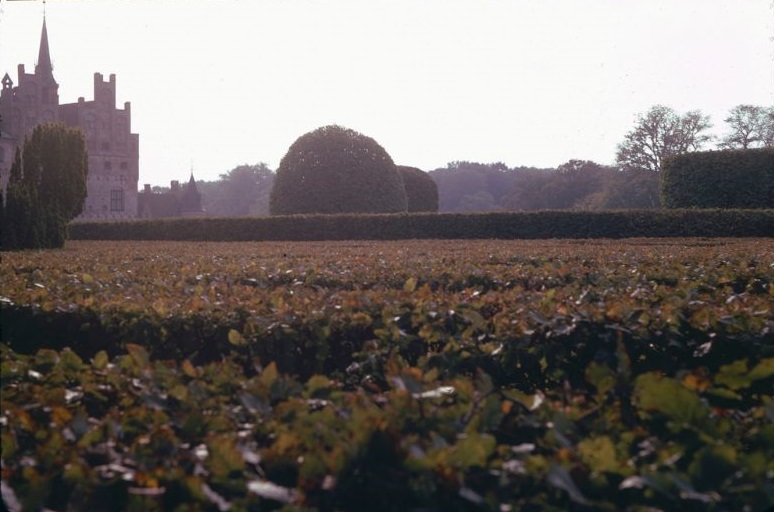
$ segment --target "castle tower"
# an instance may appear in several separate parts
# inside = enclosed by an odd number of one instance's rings
[[[139,135],[131,132],[131,102],[125,102],[123,109],[116,108],[116,76],[112,73],[106,81],[101,73],[94,73],[94,100],[88,102],[81,96],[76,103],[64,104],[59,107],[60,119],[69,125],[81,127],[86,140],[89,170],[87,182],[87,196],[83,212],[78,219],[112,219],[133,218],[137,216],[139,166]]]
[[[17,139],[19,146],[23,143],[24,136],[29,134],[37,124],[59,120],[58,111],[59,100],[58,93],[58,84],[54,78],[49,47],[46,21],[44,16],[41,34],[39,51],[34,73],[27,73],[24,64],[19,64],[17,68],[18,83],[15,87],[7,72],[2,81],[2,89],[0,93],[0,114],[3,120],[2,130],[9,136]]]
[[[202,216],[204,212],[202,206],[202,198],[198,189],[192,170],[188,184],[183,188],[180,199],[181,211],[182,216],[187,217]]]
[[[39,51],[34,73],[27,73],[23,64],[17,66],[17,84],[15,84],[7,72],[2,77],[0,93],[0,117],[2,121],[0,128],[0,186],[4,191],[7,183],[15,149],[23,145],[24,139],[39,123],[59,121],[59,110],[58,85],[53,75],[53,69],[49,47],[46,21],[44,16],[41,34]]]

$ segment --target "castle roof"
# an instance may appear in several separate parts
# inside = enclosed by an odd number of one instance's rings
[[[188,183],[182,192],[181,201],[182,212],[202,212],[201,195],[198,190],[195,179],[192,172]]]
[[[53,67],[51,61],[47,32],[46,21],[44,16],[41,36],[38,59],[35,70],[36,74],[44,74],[51,77],[53,76]]]

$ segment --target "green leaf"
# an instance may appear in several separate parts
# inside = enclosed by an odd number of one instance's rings
[[[721,366],[719,371],[714,380],[715,384],[723,386],[733,390],[738,390],[746,388],[750,386],[752,382],[749,376],[749,370],[747,361],[743,360],[739,360],[730,364]]]
[[[322,375],[313,375],[308,381],[306,386],[310,398],[326,398],[330,393],[333,383],[330,379]]]
[[[39,369],[44,369],[52,367],[59,362],[59,354],[55,350],[47,349],[40,349],[35,356],[35,366]]]
[[[246,345],[247,342],[240,332],[235,329],[230,329],[228,333],[228,340],[232,345],[239,346]]]
[[[207,446],[209,455],[206,461],[208,467],[215,478],[229,478],[234,472],[241,472],[244,468],[244,461],[241,453],[237,447],[233,438],[229,436],[220,436],[211,438],[207,442]]]
[[[520,404],[528,410],[531,411],[536,410],[544,401],[544,395],[540,392],[530,395],[517,389],[502,389],[501,392],[504,397],[509,400]]]
[[[489,458],[493,453],[496,445],[496,441],[494,437],[488,434],[470,433],[460,440],[453,446],[450,461],[464,468],[475,466],[485,467]]]
[[[109,358],[105,350],[101,350],[93,357],[92,364],[95,369],[100,370],[106,368],[109,362]]]
[[[585,464],[595,472],[617,472],[620,466],[616,457],[615,446],[611,439],[607,436],[601,436],[596,438],[584,439],[578,445],[578,454]]]
[[[762,360],[754,367],[750,370],[748,377],[753,381],[762,380],[774,376],[774,358],[768,358]]]
[[[608,366],[592,361],[586,369],[585,374],[586,381],[597,389],[597,393],[600,395],[604,395],[615,386],[616,378],[615,373]]]
[[[269,365],[264,368],[260,375],[260,381],[266,388],[270,388],[274,384],[278,377],[278,373],[276,365],[273,361]]]
[[[82,359],[74,352],[68,348],[61,351],[59,364],[62,369],[69,371],[79,371],[84,369],[84,364]]]
[[[3,430],[0,434],[0,447],[1,447],[4,460],[11,460],[14,456],[18,447],[15,436],[10,432]]]
[[[126,349],[134,363],[140,368],[146,368],[149,364],[149,355],[147,351],[143,346],[130,343],[126,343]]]
[[[664,414],[674,421],[695,426],[702,426],[706,424],[709,414],[708,409],[696,394],[686,388],[676,380],[664,377],[654,372],[650,372],[637,377],[635,381],[635,388],[634,393],[635,403],[642,412],[656,411]]]
[[[188,395],[188,388],[181,384],[177,384],[169,390],[169,395],[178,400],[183,401],[187,399]]]
[[[705,391],[705,395],[709,397],[716,397],[722,399],[735,401],[742,400],[743,397],[739,394],[729,389],[725,388],[711,388]]]
[[[688,469],[694,483],[698,489],[711,489],[716,488],[722,484],[725,479],[729,477],[737,470],[738,454],[734,447],[722,445],[704,447],[696,453]]]

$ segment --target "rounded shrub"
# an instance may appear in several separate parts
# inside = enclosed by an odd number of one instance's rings
[[[427,173],[415,167],[403,166],[397,166],[402,178],[406,194],[408,210],[410,212],[437,212],[439,208],[439,198],[437,185],[431,176]]]
[[[388,153],[373,139],[350,129],[334,125],[319,128],[300,137],[292,144],[280,163],[273,185],[270,197],[270,214],[275,215],[301,214],[372,213],[386,213],[405,212],[407,208],[407,199],[401,175]]]

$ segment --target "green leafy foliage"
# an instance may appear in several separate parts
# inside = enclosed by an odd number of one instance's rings
[[[674,156],[664,162],[661,190],[663,204],[670,208],[774,208],[774,148],[700,152]]]
[[[80,129],[71,128],[59,123],[45,123],[37,126],[25,140],[21,152],[17,149],[11,169],[4,203],[0,202],[3,212],[0,233],[2,237],[2,246],[5,250],[17,249],[59,248],[63,246],[67,235],[67,223],[81,213],[86,196],[86,179],[88,171],[86,144]]]
[[[439,196],[437,184],[429,174],[415,167],[403,166],[396,166],[402,178],[407,198],[408,212],[437,212],[439,208]]]
[[[548,510],[765,510],[774,504],[774,338],[774,253],[768,240],[669,240],[500,242],[492,241],[445,241],[243,244],[123,243],[69,242],[66,251],[3,254],[2,329],[0,352],[3,501],[32,510]]]

